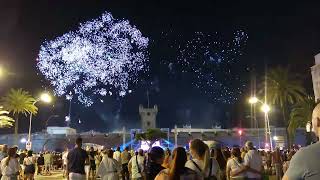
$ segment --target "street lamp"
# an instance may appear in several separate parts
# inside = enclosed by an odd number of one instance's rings
[[[271,109],[269,105],[265,104],[264,103],[261,107],[261,111],[265,113],[269,113]]]
[[[269,117],[268,119],[268,114],[271,110],[270,106],[265,102],[263,102],[256,97],[251,97],[249,98],[249,102],[250,104],[254,104],[258,103],[262,104],[261,109],[262,113],[263,111],[265,115],[265,135],[266,141],[269,141],[270,148],[272,149],[272,140],[270,126]]]
[[[251,104],[255,104],[260,101],[259,100],[257,97],[256,97],[250,97],[249,99],[249,103]]]
[[[52,101],[52,97],[47,93],[43,93],[42,95],[41,93],[41,96],[33,102],[33,104],[34,106],[37,102],[42,101],[46,103],[50,103]],[[31,137],[32,121],[32,115],[34,114],[30,113],[29,126],[28,140],[26,144],[26,149],[29,150],[30,150],[32,146],[31,141]]]

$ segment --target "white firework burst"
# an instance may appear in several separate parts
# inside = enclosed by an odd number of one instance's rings
[[[148,52],[147,54],[148,38],[142,36],[142,33],[135,27],[129,24],[128,20],[118,20],[112,17],[110,13],[106,12],[99,18],[80,24],[78,30],[71,31],[53,40],[44,42],[41,46],[37,61],[37,66],[39,70],[54,88],[55,93],[59,96],[66,95],[70,92],[77,97],[79,101],[87,106],[92,105],[94,101],[92,97],[94,95],[105,96],[113,92],[121,96],[126,95],[130,83],[137,82],[139,72],[147,71]]]

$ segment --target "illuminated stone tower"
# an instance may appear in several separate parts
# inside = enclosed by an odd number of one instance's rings
[[[152,128],[156,128],[156,117],[158,112],[158,108],[156,104],[153,108],[144,108],[143,105],[140,105],[139,107],[139,111],[141,119],[141,128],[144,130]]]
[[[315,98],[316,101],[319,101],[320,99],[320,53],[315,56],[315,65],[311,67],[311,72],[312,76],[313,86]]]

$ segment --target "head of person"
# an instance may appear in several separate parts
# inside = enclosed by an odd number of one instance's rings
[[[90,151],[94,151],[94,148],[92,147],[90,147]]]
[[[180,178],[180,174],[184,168],[185,164],[187,161],[187,155],[185,149],[183,147],[179,147],[175,149],[174,148],[173,155],[172,153],[173,158],[169,174],[169,180],[181,179]]]
[[[222,152],[221,148],[217,148],[213,151],[215,152],[214,157],[217,161],[221,169],[225,169],[226,165],[226,160]]]
[[[208,172],[207,171],[209,167],[210,161],[210,154],[208,145],[203,142],[203,141],[199,139],[195,139],[191,141],[190,146],[190,152],[193,158],[203,161],[204,166],[203,169],[204,172]]]
[[[128,152],[129,151],[129,147],[125,147],[125,149],[124,150]]]
[[[8,166],[10,161],[10,159],[11,159],[15,158],[17,150],[16,152],[16,148],[12,147],[13,148],[9,148],[8,151],[8,157],[5,162],[5,165]]]
[[[238,147],[234,147],[231,151],[231,157],[239,158],[238,159],[240,162],[241,160],[241,152],[239,148]]]
[[[157,164],[161,164],[160,165],[163,163],[164,159],[164,151],[161,147],[155,146],[151,148],[148,154],[148,156],[151,162],[153,162]]]
[[[253,143],[251,141],[247,141],[245,144],[245,148],[246,146],[247,151],[255,149],[254,148]]]
[[[118,148],[115,150],[120,152],[120,147],[116,147]]]
[[[320,137],[320,102],[314,109],[312,115],[312,129],[313,133],[317,136],[315,137]]]
[[[115,152],[111,149],[107,149],[106,152],[106,153],[109,158],[113,158],[113,153]]]
[[[15,144],[12,148],[15,152],[16,154],[18,151],[18,146],[16,145]]]
[[[29,157],[32,157],[33,153],[33,151],[29,150],[27,153],[28,158]]]
[[[138,154],[138,155],[143,156],[144,154],[144,153],[143,149],[139,149]]]
[[[82,138],[81,137],[77,137],[76,140],[75,145],[76,143],[76,146],[81,148],[82,146]]]
[[[7,153],[8,149],[8,145],[7,144],[3,144],[2,147],[1,151],[5,153]]]
[[[167,148],[165,152],[166,157],[167,156],[171,156],[171,152],[169,148]]]

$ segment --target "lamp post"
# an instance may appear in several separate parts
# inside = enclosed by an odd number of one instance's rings
[[[58,118],[60,116],[56,114],[57,115],[53,115],[49,116],[49,117],[46,121],[45,128],[47,128],[48,124],[49,121],[53,118]]]
[[[243,146],[242,145],[242,136],[243,132],[242,129],[240,129],[238,130],[239,140],[239,147]]]
[[[32,121],[32,115],[34,114],[30,113],[29,126],[28,140],[26,144],[26,149],[29,150],[31,149],[32,145],[31,141],[31,137]],[[37,102],[42,101],[46,103],[50,103],[52,100],[51,96],[49,94],[45,93],[44,93],[39,97],[41,98],[35,99],[37,100],[33,102],[33,104],[34,106]]]
[[[264,112],[265,124],[265,140],[270,145],[271,151],[273,148],[272,143],[272,139],[270,125],[268,113],[269,113],[271,109],[269,105],[265,102],[263,102],[256,97],[250,97],[249,99],[249,103],[252,104],[260,103],[262,104],[261,109],[262,112]]]

